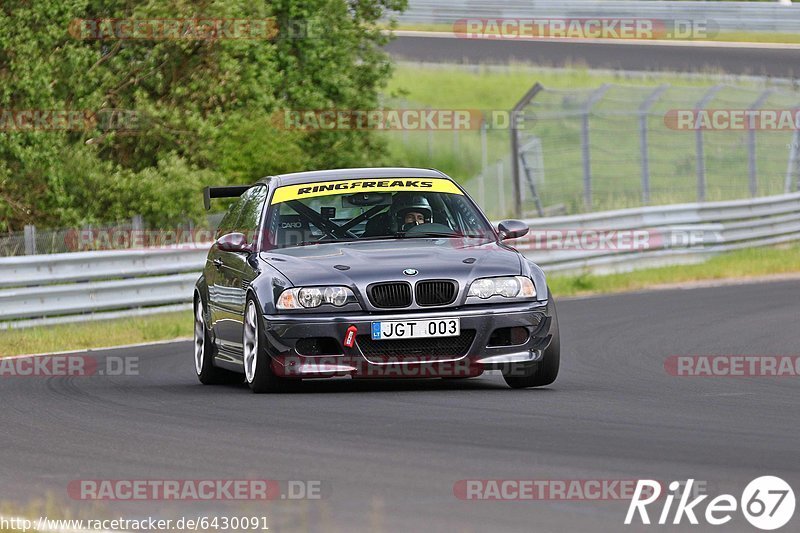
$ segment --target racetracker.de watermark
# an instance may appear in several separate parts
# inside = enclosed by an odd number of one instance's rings
[[[636,40],[700,40],[712,38],[718,33],[718,24],[711,20],[688,19],[613,18],[612,18],[469,18],[457,20],[453,26],[453,32],[458,38],[474,39],[514,40],[519,39],[607,39]]]
[[[668,375],[679,377],[800,377],[800,356],[794,355],[671,355],[664,361],[664,369]]]
[[[106,501],[258,501],[281,500],[320,500],[328,495],[329,487],[320,480],[227,479],[81,479],[70,481],[67,487],[68,496],[73,500]]]
[[[454,361],[444,361],[433,356],[415,355],[413,363],[409,363],[408,358],[387,356],[381,357],[371,356],[369,362],[360,356],[289,356],[281,358],[281,364],[273,367],[279,375],[289,378],[313,374],[319,375],[332,374],[353,374],[360,378],[433,378],[438,377],[465,378],[479,376],[483,371],[483,367],[465,358]],[[523,375],[526,369],[525,365],[507,364],[506,373],[512,375],[515,371]]]
[[[76,40],[186,40],[190,41],[203,40],[273,40],[280,32],[275,18],[254,19],[218,18],[180,18],[158,19],[126,18],[86,19],[76,18],[69,23],[68,32]]]
[[[681,131],[745,131],[749,130],[768,131],[791,131],[800,129],[800,109],[732,109],[670,109],[664,115],[664,125],[670,129]]]
[[[121,249],[141,249],[157,247],[163,248],[190,249],[194,248],[207,249],[216,237],[216,231],[202,228],[188,229],[181,228],[160,230],[144,230],[120,228],[99,228],[95,229],[68,229],[64,234],[64,243],[67,250],[72,251],[116,250]],[[248,242],[255,242],[257,232],[242,230],[248,237]]]
[[[276,128],[287,130],[312,131],[354,131],[370,130],[403,131],[465,131],[482,129],[503,130],[513,126],[520,130],[529,127],[535,119],[534,115],[504,110],[490,110],[443,108],[420,108],[402,109],[385,108],[383,109],[285,109],[275,113],[272,121]]]
[[[717,232],[691,228],[683,229],[678,228],[660,229],[614,229],[592,228],[532,228],[528,234],[514,241],[514,247],[521,250],[541,251],[566,250],[603,252],[608,251],[642,251],[669,248],[697,248],[710,244],[718,243],[722,238]]]
[[[7,377],[80,377],[103,376],[139,376],[139,358],[135,356],[115,356],[95,357],[90,355],[70,354],[55,354],[53,355],[31,356],[13,356],[0,358],[0,378]]]
[[[142,116],[138,111],[121,109],[84,110],[76,109],[0,109],[0,131],[9,132],[48,131],[88,131],[98,129],[102,131],[136,131],[142,129]]]
[[[453,495],[460,500],[531,501],[581,501],[628,500],[634,496],[638,480],[624,479],[468,479],[457,481],[453,487]]]

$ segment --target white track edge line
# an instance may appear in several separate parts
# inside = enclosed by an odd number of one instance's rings
[[[153,346],[169,344],[191,341],[192,337],[176,337],[176,338],[164,340],[113,346],[67,350],[55,352],[48,352],[32,354],[28,354],[9,356],[0,356],[0,360],[9,359],[15,359],[69,354],[78,353],[88,353],[96,351],[105,351],[132,348]]]

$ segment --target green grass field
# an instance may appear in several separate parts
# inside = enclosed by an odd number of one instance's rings
[[[721,254],[701,264],[644,269],[626,273],[603,275],[589,274],[564,276],[552,275],[548,277],[549,286],[556,296],[572,296],[635,291],[662,286],[671,286],[675,284],[719,280],[743,280],[768,276],[800,273],[800,245],[792,245],[772,248],[756,248]]]
[[[0,331],[0,356],[37,353],[42,353],[142,343],[177,338],[187,338],[193,336],[193,320],[191,311],[163,313],[147,316],[98,321],[92,321]]]

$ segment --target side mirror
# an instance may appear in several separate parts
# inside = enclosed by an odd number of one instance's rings
[[[219,250],[230,252],[251,252],[253,248],[248,244],[245,234],[234,232],[221,236],[216,242]]]
[[[530,227],[525,222],[518,220],[506,220],[498,223],[498,228],[501,240],[513,239],[521,237],[529,233]]]

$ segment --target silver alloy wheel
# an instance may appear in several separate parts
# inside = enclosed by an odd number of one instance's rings
[[[198,298],[195,308],[194,335],[195,363],[195,367],[197,375],[201,375],[203,367],[205,352],[205,341],[206,337],[205,326],[205,322],[202,301]]]
[[[257,314],[255,302],[250,300],[246,309],[243,333],[243,361],[246,379],[248,383],[252,383],[254,379],[256,370],[258,355],[258,337]]]

